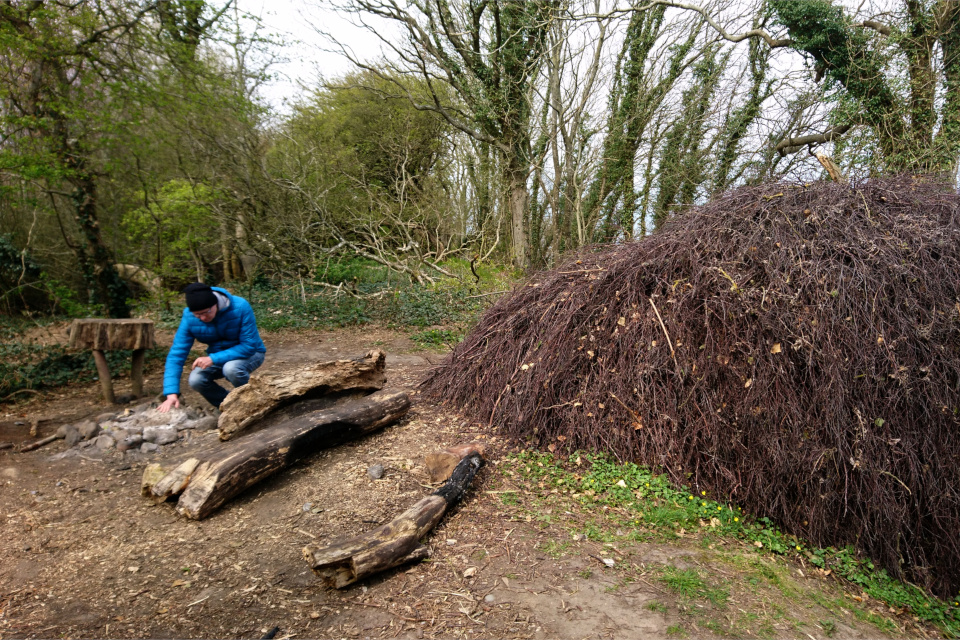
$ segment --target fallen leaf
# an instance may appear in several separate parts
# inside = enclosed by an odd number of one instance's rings
[[[771,354],[776,354],[781,353],[782,349],[780,343],[775,343],[771,349]]]
[[[529,369],[529,365],[525,364],[521,366],[521,370],[525,371]]]
[[[759,541],[754,541],[754,546],[758,548],[762,548],[763,547],[763,543]]]
[[[475,576],[477,572],[477,568],[475,567],[468,567],[463,573],[463,577],[466,578]]]
[[[752,384],[752,378],[750,379],[748,379],[744,385],[744,388],[749,388]]]
[[[626,318],[621,316],[619,319],[617,324],[620,326],[625,326],[626,322]]]
[[[610,567],[614,567],[615,565],[615,561],[611,558],[603,558],[602,561],[606,566]]]
[[[624,480],[622,479],[620,479],[616,484],[617,486],[625,488],[627,486]]]

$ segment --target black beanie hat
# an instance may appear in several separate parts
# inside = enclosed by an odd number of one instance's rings
[[[188,285],[184,290],[187,305],[191,312],[197,312],[205,310],[217,305],[217,299],[209,285],[200,282],[196,282]]]

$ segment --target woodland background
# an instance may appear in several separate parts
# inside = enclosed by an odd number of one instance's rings
[[[134,294],[170,301],[185,283],[197,279],[213,283],[297,282],[301,289],[357,298],[403,287],[428,288],[444,281],[471,283],[482,266],[507,277],[552,265],[564,254],[589,244],[622,242],[654,232],[676,212],[734,187],[781,179],[812,180],[827,177],[813,152],[828,154],[847,180],[902,172],[947,174],[955,185],[960,141],[960,0],[898,0],[843,3],[824,0],[775,0],[686,3],[661,0],[345,0],[323,6],[367,27],[385,56],[353,59],[354,71],[305,87],[289,111],[281,112],[262,97],[275,59],[296,53],[232,3],[195,0],[5,1],[0,4],[0,304],[2,312],[129,315]],[[363,269],[374,269],[385,286],[374,291],[361,288]],[[337,47],[335,35],[318,32],[316,42],[295,45]]]

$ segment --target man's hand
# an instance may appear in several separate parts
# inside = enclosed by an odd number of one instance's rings
[[[203,356],[196,359],[193,364],[192,368],[198,368],[204,369],[212,365],[212,358],[205,356]]]
[[[157,410],[162,413],[168,412],[173,408],[180,408],[180,403],[178,394],[169,394],[166,399],[162,404],[158,406]]]

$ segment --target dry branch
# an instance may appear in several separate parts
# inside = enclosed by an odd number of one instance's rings
[[[171,468],[153,464],[145,469],[141,485],[141,494],[161,502],[179,494],[177,512],[194,520],[204,518],[242,491],[289,466],[298,459],[321,449],[331,447],[360,437],[397,421],[408,411],[410,403],[407,393],[398,391],[381,391],[333,408],[310,411],[312,401],[304,401],[280,411],[267,418],[268,426],[259,431],[251,433],[191,457]]]
[[[218,427],[221,440],[230,440],[272,411],[303,398],[311,398],[347,391],[368,392],[382,389],[386,380],[384,372],[385,354],[379,350],[372,350],[362,358],[324,362],[290,371],[274,373],[255,374],[246,385],[233,390],[222,403]]]
[[[419,542],[440,521],[447,510],[460,499],[469,486],[484,460],[479,453],[471,453],[459,462],[448,482],[434,493],[424,498],[392,521],[358,537],[323,547],[308,544],[303,551],[304,557],[318,576],[330,587],[342,588],[369,576],[400,565],[428,557],[430,550]]]
[[[48,436],[42,439],[26,445],[22,446],[19,450],[21,453],[31,451],[37,449],[63,437],[59,435],[55,434],[54,435]]]

